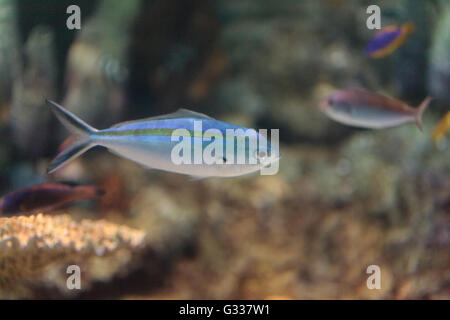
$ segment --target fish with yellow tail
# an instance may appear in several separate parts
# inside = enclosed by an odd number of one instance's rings
[[[422,102],[418,108],[413,108],[399,100],[387,97],[377,93],[356,89],[349,89],[336,91],[320,102],[319,108],[330,118],[340,123],[351,126],[372,129],[380,129],[397,126],[411,122],[415,122],[418,128],[422,131],[422,115],[427,108],[432,98],[428,97]]]

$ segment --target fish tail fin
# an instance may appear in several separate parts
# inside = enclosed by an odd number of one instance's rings
[[[84,139],[77,139],[72,141],[64,146],[64,147],[51,162],[47,170],[47,173],[52,173],[63,166],[67,164],[73,160],[93,147],[98,144],[92,142],[88,137]]]
[[[99,130],[92,127],[64,108],[58,104],[52,101],[47,99],[46,102],[50,105],[52,110],[63,125],[72,133],[76,135],[81,137],[86,136],[93,134]]]
[[[98,130],[90,126],[55,102],[47,100],[47,102],[51,107],[56,116],[67,129],[72,132],[73,138],[67,140],[60,146],[60,151],[52,161],[47,171],[49,173],[51,173],[70,162],[91,148],[97,145],[97,143],[93,141],[92,137]]]
[[[424,112],[427,108],[429,105],[429,104],[433,98],[429,96],[424,99],[424,100],[419,106],[417,109],[415,117],[416,124],[420,131],[423,131],[422,124],[422,117]]]

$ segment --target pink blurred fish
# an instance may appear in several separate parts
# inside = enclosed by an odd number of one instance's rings
[[[422,116],[431,101],[429,96],[422,102],[418,108],[413,108],[401,101],[372,92],[361,90],[351,89],[349,90],[340,90],[333,93],[321,102],[319,106],[322,111],[333,120],[347,125],[365,128],[376,129],[380,129],[397,126],[409,122],[414,122],[422,132]]]
[[[10,193],[0,198],[0,216],[9,216],[21,213],[26,213],[30,214],[34,213],[52,211],[70,203],[81,200],[86,200],[100,196],[104,194],[103,190],[95,186],[89,185],[81,185],[79,186],[67,183],[44,183],[46,184],[33,185]]]

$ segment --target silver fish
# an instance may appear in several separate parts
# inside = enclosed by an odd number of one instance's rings
[[[63,144],[59,153],[50,165],[48,172],[53,172],[95,146],[104,146],[114,153],[149,168],[189,175],[196,178],[215,177],[230,177],[242,175],[257,171],[276,161],[281,157],[277,148],[269,143],[264,135],[255,132],[255,136],[245,135],[248,129],[216,120],[203,114],[183,109],[171,114],[133,121],[123,122],[103,130],[98,130],[90,126],[55,102],[47,100],[53,111],[64,126],[73,133],[73,138],[66,140]],[[179,144],[179,140],[173,138],[176,129],[181,129],[188,133],[187,139],[191,139],[193,148],[199,143],[203,151],[213,141],[203,136],[208,130],[213,129],[223,134],[223,146],[227,145],[228,140],[227,130],[233,130],[237,136],[241,135],[248,143],[244,143],[245,161],[241,162],[222,156],[211,164],[203,162],[181,163],[174,163],[172,156],[172,150]],[[237,140],[233,138],[233,149],[239,152],[236,148],[238,144]],[[258,145],[255,150],[251,149],[251,145]],[[200,121],[201,125],[200,131],[196,126]],[[223,153],[228,156],[228,151]]]
[[[414,122],[422,132],[422,116],[431,101],[429,96],[422,102],[418,108],[413,108],[401,101],[386,97],[380,94],[361,90],[352,89],[350,90],[340,90],[333,93],[325,99],[321,101],[319,107],[327,116],[336,121],[347,125],[373,129],[380,129],[397,126],[409,122]]]

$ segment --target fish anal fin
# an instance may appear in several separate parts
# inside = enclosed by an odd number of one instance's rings
[[[423,131],[422,122],[422,117],[425,110],[426,110],[433,98],[429,96],[424,99],[424,100],[417,109],[415,116],[415,120],[416,124],[420,131]]]
[[[90,149],[96,146],[96,144],[91,142],[88,138],[83,140],[75,140],[70,143],[65,145],[65,148],[60,151],[57,155],[51,162],[47,170],[48,174],[52,173],[61,167],[69,163],[76,158]]]

